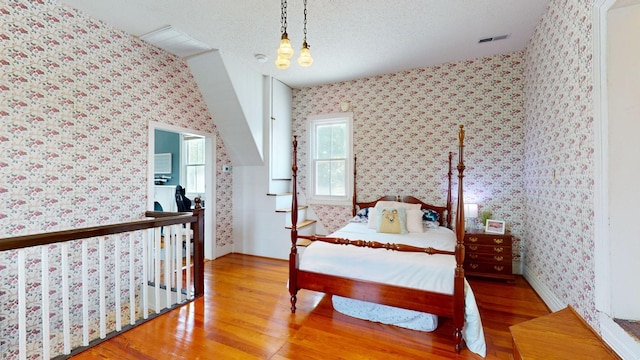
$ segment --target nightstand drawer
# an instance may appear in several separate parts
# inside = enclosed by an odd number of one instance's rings
[[[470,262],[489,262],[497,264],[506,263],[512,263],[512,254],[487,254],[472,252],[467,252],[465,259],[465,263]]]
[[[511,256],[512,254],[511,249],[512,249],[510,245],[506,246],[495,245],[485,245],[465,244],[465,246],[467,253],[490,254],[495,254]]]
[[[481,273],[502,274],[512,276],[512,266],[511,262],[498,264],[496,263],[485,263],[481,262],[469,261],[470,262],[465,262],[464,266],[465,272],[469,275],[473,275],[473,273]]]
[[[466,245],[482,244],[483,245],[494,245],[511,246],[511,236],[500,235],[482,234],[466,234],[464,240]]]

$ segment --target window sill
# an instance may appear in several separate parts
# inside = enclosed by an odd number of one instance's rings
[[[352,206],[352,201],[350,200],[346,200],[324,199],[317,199],[310,198],[306,199],[307,204],[314,205],[321,205],[340,206]]]

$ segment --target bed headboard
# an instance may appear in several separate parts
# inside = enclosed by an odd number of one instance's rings
[[[352,216],[355,216],[358,210],[370,207],[374,207],[378,201],[396,201],[415,204],[421,204],[421,209],[429,209],[438,212],[441,225],[453,229],[452,216],[452,160],[453,156],[452,152],[449,152],[448,157],[448,174],[447,198],[445,206],[439,206],[428,204],[412,196],[405,196],[403,197],[391,195],[384,196],[370,202],[357,202],[356,171],[357,158],[354,156],[354,182],[352,202]]]
[[[450,220],[448,220],[448,215],[451,209],[444,206],[438,206],[426,203],[412,196],[403,196],[405,197],[391,195],[387,195],[370,202],[356,202],[353,211],[353,215],[354,217],[358,210],[371,207],[375,207],[378,201],[394,201],[407,203],[414,204],[420,204],[423,210],[429,209],[435,211],[439,214],[440,221],[442,226],[446,226],[450,228],[452,225]]]

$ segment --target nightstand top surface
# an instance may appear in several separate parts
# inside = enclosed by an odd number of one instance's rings
[[[477,234],[496,235],[511,235],[510,231],[508,230],[506,230],[504,234],[500,234],[490,233],[485,232],[484,229],[471,229],[469,230],[465,230],[465,235],[468,234]]]

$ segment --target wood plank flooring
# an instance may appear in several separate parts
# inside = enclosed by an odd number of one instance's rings
[[[330,295],[303,290],[298,293],[297,313],[291,315],[287,288],[288,265],[286,261],[236,254],[230,254],[205,264],[205,296],[73,357],[74,360],[92,359],[344,359],[482,359],[465,348],[459,355],[453,352],[452,321],[440,317],[438,329],[430,333],[409,330],[348,317],[333,310]],[[481,313],[487,346],[487,359],[511,359],[512,345],[509,326],[550,313],[547,307],[522,277],[518,277],[514,283],[476,279],[469,279]]]

